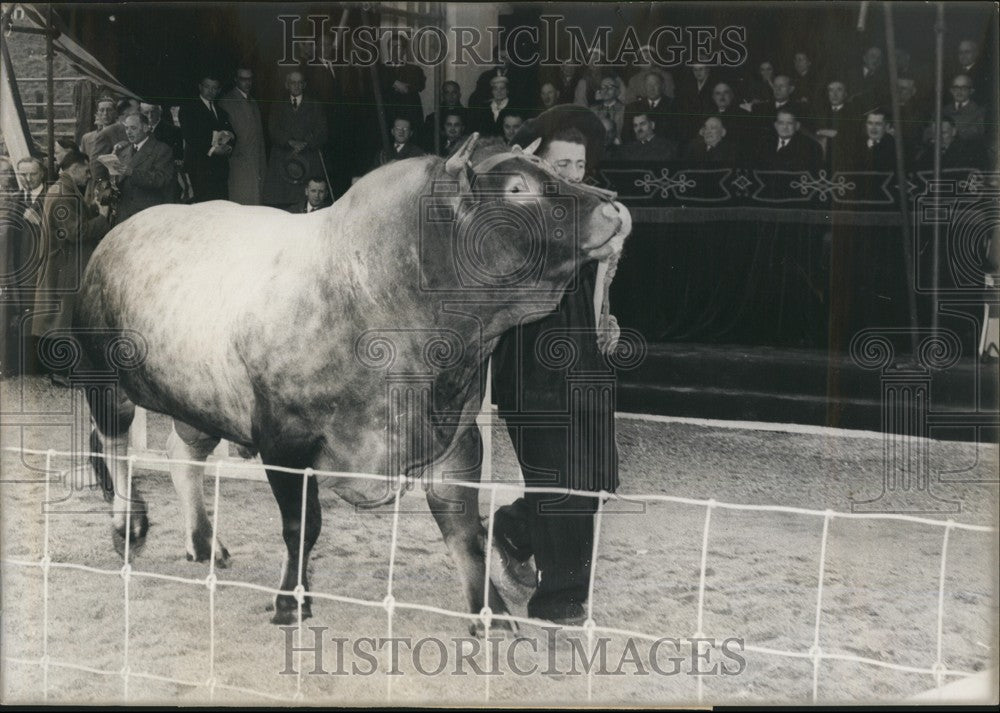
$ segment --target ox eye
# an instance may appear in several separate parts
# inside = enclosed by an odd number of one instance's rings
[[[510,187],[510,193],[518,193],[522,192],[522,188],[519,184],[515,184]]]

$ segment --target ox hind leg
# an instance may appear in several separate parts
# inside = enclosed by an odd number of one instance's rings
[[[134,418],[135,406],[116,384],[99,383],[83,385],[93,421],[93,428],[90,435],[91,465],[104,497],[111,505],[113,543],[117,552],[124,558],[127,530],[130,556],[138,552],[144,544],[148,528],[147,507],[134,480],[130,487],[128,481],[128,465],[123,459],[128,454],[128,432]]]
[[[303,524],[303,491],[302,476],[291,473],[267,469],[267,476],[273,494],[278,504],[282,519],[282,534],[286,549],[286,557],[282,566],[280,590],[293,591],[298,587],[301,567],[301,581],[304,591],[308,591],[308,565],[310,553],[321,531],[321,510],[318,495],[318,485],[316,476],[309,476],[306,486],[305,520]],[[294,624],[298,619],[298,603],[294,595],[280,594],[275,597],[272,623],[282,625]],[[309,618],[311,614],[311,597],[305,597],[302,604],[302,619]],[[305,467],[299,464],[287,467]]]
[[[425,474],[428,484],[427,501],[441,531],[445,542],[458,570],[470,612],[478,614],[485,605],[484,591],[486,576],[486,568],[484,548],[485,534],[479,515],[479,489],[454,485],[454,481],[478,482],[481,472],[481,441],[478,427],[474,426],[467,429],[449,455],[433,465]],[[493,614],[508,614],[508,607],[491,580],[489,586],[489,607]],[[502,629],[516,629],[511,622],[501,621],[490,625]],[[470,632],[474,635],[483,631],[483,623],[477,622],[470,625]]]
[[[200,562],[207,561],[212,555],[212,526],[206,510],[204,496],[204,462],[221,440],[202,432],[174,418],[172,431],[168,437],[167,450],[171,462],[169,468],[172,481],[179,498],[185,521],[186,545],[186,556],[188,561]],[[229,552],[216,538],[216,567],[227,567],[229,560]],[[173,461],[196,461],[201,464],[181,463]]]

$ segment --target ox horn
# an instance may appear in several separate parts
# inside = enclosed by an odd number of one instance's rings
[[[523,149],[523,152],[528,155],[534,155],[537,150],[541,144],[542,140],[540,137],[533,141],[533,142]]]
[[[445,172],[452,176],[457,176],[470,160],[471,156],[479,137],[479,132],[474,132],[466,141],[452,156],[448,158],[445,164]]]

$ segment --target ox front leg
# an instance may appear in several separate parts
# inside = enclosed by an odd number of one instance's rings
[[[212,551],[212,526],[206,510],[204,498],[204,462],[221,440],[201,432],[181,422],[174,420],[173,428],[168,438],[167,451],[171,460],[198,461],[200,465],[170,462],[170,473],[176,491],[179,497],[185,521],[187,561],[202,562],[210,559]],[[229,553],[220,541],[216,538],[216,567],[227,567],[229,562]]]
[[[479,614],[486,603],[485,594],[486,569],[484,549],[485,536],[479,515],[479,489],[455,485],[454,481],[479,482],[481,468],[480,432],[477,426],[472,426],[460,437],[460,441],[450,455],[432,466],[425,476],[430,484],[427,493],[428,504],[437,522],[449,551],[457,566],[470,612]],[[508,614],[508,607],[491,580],[489,587],[489,607],[493,614]],[[481,621],[469,625],[470,633],[475,636],[484,634],[484,625]],[[517,630],[511,622],[501,621],[490,624],[494,628]]]
[[[301,476],[285,472],[267,470],[267,477],[282,516],[282,533],[287,553],[282,568],[280,590],[295,592],[301,581],[303,598],[301,611],[303,620],[311,616],[311,598],[303,595],[308,591],[308,562],[311,551],[320,533],[321,527],[321,510],[318,495],[318,484],[315,476],[309,476],[306,488],[305,522],[302,521],[303,509],[303,492]],[[298,621],[298,602],[295,595],[282,594],[275,597],[274,610],[271,623],[287,626]]]

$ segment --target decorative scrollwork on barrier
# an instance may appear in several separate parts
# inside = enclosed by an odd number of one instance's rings
[[[688,189],[693,188],[697,185],[695,181],[688,178],[684,172],[680,172],[672,177],[668,169],[664,168],[660,172],[660,177],[655,176],[652,172],[647,172],[633,182],[635,186],[641,188],[647,193],[655,193],[658,189],[661,197],[665,198],[669,197],[672,191],[675,195],[685,193]]]
[[[798,189],[802,196],[816,196],[824,201],[828,201],[831,194],[836,194],[840,198],[844,198],[848,192],[856,189],[856,183],[850,181],[842,174],[835,175],[832,179],[827,177],[825,170],[820,170],[814,179],[809,173],[802,174],[799,180],[793,180],[790,184],[790,188]]]

